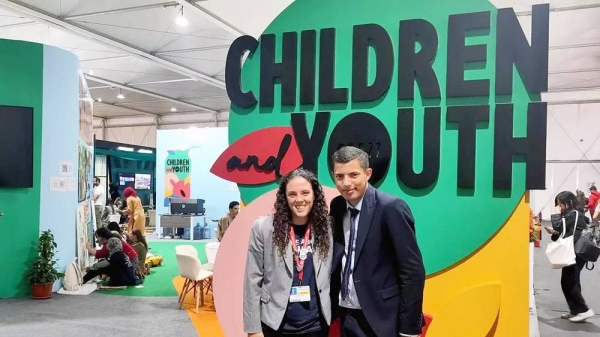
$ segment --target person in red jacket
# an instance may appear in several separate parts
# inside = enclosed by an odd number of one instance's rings
[[[108,240],[113,236],[112,232],[105,227],[103,227],[96,230],[96,236],[102,245],[101,250],[96,250],[92,247],[91,243],[87,242],[86,248],[90,254],[94,256],[97,259],[108,258],[109,252],[107,245]],[[124,254],[127,255],[134,265],[134,270],[137,266],[138,257],[136,250],[130,245],[127,242],[123,241],[122,245]]]
[[[598,192],[596,187],[597,186],[593,185],[590,188],[590,193],[588,203],[586,207],[588,212],[590,212],[591,216],[591,218],[593,218],[595,210],[597,206],[598,201],[600,198],[600,192]]]

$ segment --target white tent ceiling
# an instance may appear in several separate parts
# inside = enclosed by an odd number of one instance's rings
[[[79,57],[82,71],[86,73],[93,98],[103,100],[94,107],[95,123],[150,125],[170,120],[174,123],[220,121],[228,121],[229,102],[224,87],[224,67],[228,47],[237,36],[247,34],[257,37],[273,18],[293,0],[206,0],[202,1],[118,0],[34,0],[18,1],[0,0],[0,38],[26,40],[52,45],[72,51]],[[548,101],[600,102],[600,0],[492,0],[497,7],[512,7],[518,12],[525,32],[530,31],[530,11],[533,4],[549,2],[551,6],[550,67]],[[182,27],[174,23],[183,6],[189,25]],[[120,90],[125,99],[116,98]]]

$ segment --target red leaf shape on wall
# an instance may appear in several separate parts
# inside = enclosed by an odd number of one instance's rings
[[[341,323],[339,319],[335,319],[331,324],[329,333],[329,337],[339,337],[341,334]],[[426,324],[422,329],[421,337],[426,337],[427,330],[433,318],[432,316],[425,314],[424,315]]]
[[[302,165],[303,161],[291,127],[270,127],[257,130],[241,138],[228,147],[219,157],[212,166],[210,172],[226,180],[241,184],[254,185],[272,182],[278,178],[277,173],[284,175],[292,171]]]
[[[427,330],[429,327],[433,318],[432,316],[425,314],[424,315],[425,319],[425,323],[426,323],[422,330],[422,334],[421,335],[422,337],[426,337],[427,331]]]

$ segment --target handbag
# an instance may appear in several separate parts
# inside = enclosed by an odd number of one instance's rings
[[[578,257],[585,261],[590,262],[596,262],[600,254],[600,248],[596,242],[595,243],[594,233],[588,229],[583,230],[580,238],[575,244],[575,252]]]
[[[572,265],[576,263],[576,258],[573,235],[566,238],[564,238],[566,231],[566,222],[564,216],[562,219],[563,229],[562,233],[557,241],[551,242],[548,245],[545,253],[552,266],[553,269],[558,269],[566,267]],[[575,224],[577,224],[578,218],[578,213],[577,211]]]

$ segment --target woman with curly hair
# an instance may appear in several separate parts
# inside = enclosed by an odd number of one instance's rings
[[[292,335],[298,337],[327,337],[331,318],[330,281],[333,242],[330,219],[323,189],[313,173],[303,169],[298,169],[282,177],[276,196],[274,214],[255,220],[251,229],[244,284],[244,329],[249,337],[268,337]]]

